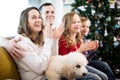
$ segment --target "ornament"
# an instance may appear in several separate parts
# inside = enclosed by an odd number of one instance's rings
[[[107,36],[108,35],[106,27],[105,26],[104,36]]]
[[[103,42],[101,41],[99,41],[99,46],[102,47],[103,47]]]
[[[95,10],[93,9],[91,9],[92,16],[93,15],[95,14]]]
[[[80,12],[76,9],[74,9],[74,12],[78,13]]]
[[[113,43],[114,47],[116,47],[120,44],[118,43],[120,42],[116,41]]]
[[[79,6],[78,8],[82,11],[86,11],[85,7],[87,6]]]
[[[97,23],[95,23],[95,27],[98,27]]]
[[[86,3],[90,3],[91,0],[87,0]]]
[[[98,15],[100,19],[101,18],[103,17],[103,13],[99,13]]]
[[[119,28],[120,27],[116,24],[114,27],[115,30]]]
[[[114,37],[114,41],[117,41],[116,37]]]
[[[106,21],[111,21],[111,17],[110,16],[106,18]]]

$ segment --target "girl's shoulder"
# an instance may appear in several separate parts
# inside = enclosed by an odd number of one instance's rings
[[[59,39],[59,41],[65,41],[66,40],[64,36],[61,36]]]

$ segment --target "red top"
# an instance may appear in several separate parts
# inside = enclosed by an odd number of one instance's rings
[[[61,36],[59,40],[59,55],[64,55],[69,53],[70,52],[76,51],[80,46],[80,45],[76,43],[76,45],[75,46],[71,45],[70,44],[67,48],[67,43],[65,38],[62,36]]]

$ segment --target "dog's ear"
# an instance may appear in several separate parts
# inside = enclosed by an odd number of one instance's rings
[[[64,64],[63,69],[62,67],[62,72],[63,76],[69,79],[73,78],[74,76],[73,66],[68,64]]]

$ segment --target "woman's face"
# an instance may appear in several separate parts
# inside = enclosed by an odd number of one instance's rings
[[[29,11],[28,16],[28,25],[33,32],[34,33],[36,34],[41,31],[43,22],[40,14],[37,10],[33,9]]]
[[[86,21],[82,22],[81,28],[80,29],[81,33],[83,36],[87,36],[89,32],[89,23],[86,19]]]
[[[75,33],[80,31],[81,21],[80,22],[80,18],[76,13],[73,17],[72,22],[70,28],[70,32]]]

